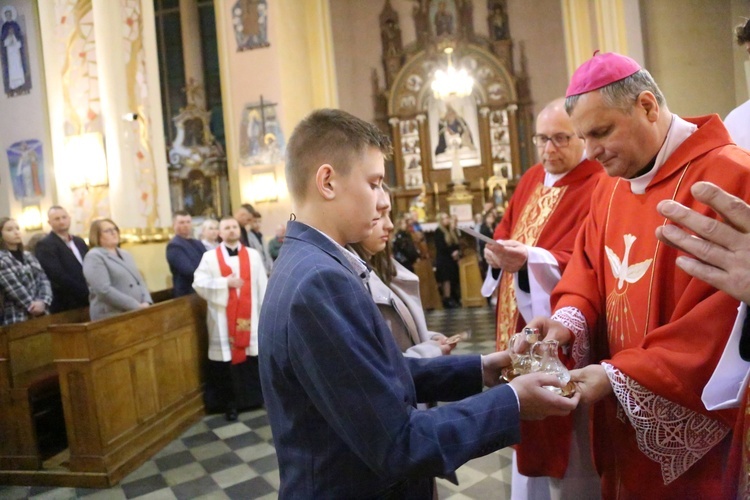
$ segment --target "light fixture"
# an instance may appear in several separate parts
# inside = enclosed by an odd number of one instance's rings
[[[278,201],[278,189],[276,179],[276,175],[274,170],[266,171],[251,174],[251,190],[252,194],[251,198],[255,203],[262,202]]]
[[[69,178],[69,184],[71,188],[108,186],[108,173],[103,141],[101,133],[85,133],[79,135],[69,136],[66,143],[65,156]]]
[[[435,71],[434,79],[431,85],[435,99],[445,100],[452,97],[464,97],[470,95],[474,84],[474,80],[465,69],[456,70],[452,62],[453,47],[447,47],[443,50],[448,59],[448,65],[446,70],[439,69]]]
[[[42,218],[40,206],[36,203],[31,205],[24,205],[20,219],[20,224],[26,232],[41,230],[42,228]]]

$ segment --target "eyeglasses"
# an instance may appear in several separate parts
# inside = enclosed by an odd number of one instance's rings
[[[115,228],[108,228],[100,231],[100,233],[105,234],[112,234],[119,233],[119,231]]]
[[[549,141],[552,141],[553,145],[559,148],[568,146],[571,138],[574,137],[574,134],[569,135],[562,133],[558,133],[551,137],[541,134],[534,135],[532,138],[533,142],[536,146],[540,148],[544,148]]]

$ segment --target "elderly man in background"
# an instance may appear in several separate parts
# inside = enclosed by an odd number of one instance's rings
[[[507,348],[509,338],[536,316],[550,314],[549,297],[570,259],[578,230],[588,214],[590,197],[603,171],[601,164],[584,156],[584,142],[576,136],[572,123],[565,110],[563,97],[548,103],[537,117],[535,141],[541,162],[528,170],[520,180],[501,222],[494,231],[495,244],[487,244],[484,251],[485,258],[490,267],[483,288],[484,296],[490,296],[499,284],[496,334],[498,351]],[[582,406],[569,416],[549,418],[542,422],[521,422],[521,441],[513,456],[512,490],[514,498],[587,498],[598,497],[599,479],[589,457],[588,406]]]
[[[55,205],[48,209],[48,223],[51,229],[50,233],[37,242],[34,252],[51,283],[53,294],[53,300],[49,311],[53,313],[85,307],[89,306],[89,290],[83,272],[83,259],[88,251],[88,247],[82,238],[70,234],[71,218],[63,207]]]
[[[578,136],[585,140],[587,157],[601,162],[608,176],[601,179],[593,195],[590,213],[581,230],[570,262],[552,297],[554,316],[537,318],[528,324],[570,348],[573,356],[583,368],[571,373],[583,401],[594,405],[592,434],[595,464],[602,477],[602,491],[604,498],[717,498],[728,479],[737,474],[736,460],[728,459],[737,410],[707,411],[700,396],[722,353],[736,316],[739,301],[675,266],[678,251],[657,241],[654,230],[665,223],[656,206],[665,199],[677,202],[713,219],[717,214],[695,200],[689,186],[700,180],[708,180],[744,199],[750,198],[750,154],[735,146],[717,115],[683,119],[669,112],[665,98],[649,73],[628,57],[611,53],[596,55],[576,70],[567,93],[566,107]]]

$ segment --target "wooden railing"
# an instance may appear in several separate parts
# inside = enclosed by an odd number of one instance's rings
[[[53,362],[58,375],[66,428],[69,454],[62,467],[49,470],[40,467],[40,458],[33,453],[35,443],[26,436],[31,428],[25,423],[17,424],[10,442],[22,443],[17,452],[0,442],[0,481],[15,484],[52,484],[70,486],[105,487],[115,484],[185,430],[204,414],[202,398],[202,361],[207,350],[206,313],[205,301],[194,295],[158,303],[148,308],[93,322],[62,323],[58,321],[32,327],[36,320],[9,327],[12,332],[29,328],[35,331],[22,349],[0,351],[8,367],[6,371],[11,375],[9,387],[40,366],[49,366],[45,361]],[[0,411],[0,429],[5,427],[7,418],[14,418],[21,410],[16,409],[13,415]],[[8,393],[16,399],[15,407],[23,408],[23,393]],[[3,461],[7,452],[17,453],[13,459]],[[12,469],[30,471],[35,472],[13,473]],[[5,442],[5,430],[0,430],[0,437]]]

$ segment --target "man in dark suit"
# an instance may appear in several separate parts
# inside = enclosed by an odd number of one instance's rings
[[[173,279],[173,297],[178,297],[194,293],[192,286],[195,271],[200,263],[205,249],[204,245],[198,240],[192,237],[192,219],[189,213],[185,211],[176,211],[173,215],[173,228],[175,235],[168,244],[166,250],[166,256]]]
[[[319,110],[298,125],[289,142],[286,176],[297,219],[288,223],[285,245],[270,279],[260,314],[259,345],[261,379],[280,469],[280,498],[404,498],[433,499],[433,476],[451,473],[466,461],[519,441],[519,418],[538,418],[569,413],[577,405],[577,395],[570,400],[556,395],[541,386],[560,386],[555,376],[538,373],[526,375],[482,393],[482,385],[498,386],[501,367],[511,364],[506,351],[482,356],[446,356],[428,359],[404,358],[367,289],[368,268],[343,246],[366,238],[389,204],[383,190],[384,158],[391,145],[377,128],[339,110]],[[416,403],[437,400],[458,402],[428,410],[417,410]]]
[[[49,312],[54,313],[89,306],[89,292],[82,268],[83,258],[88,251],[88,247],[82,238],[70,234],[70,216],[62,206],[52,206],[48,211],[48,223],[51,228],[51,232],[39,241],[35,249],[35,254],[51,283],[53,294],[53,300]]]

